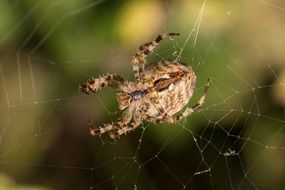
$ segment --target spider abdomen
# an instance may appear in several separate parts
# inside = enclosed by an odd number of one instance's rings
[[[159,92],[160,99],[159,97],[159,103],[168,115],[172,116],[173,115],[180,111],[186,106],[193,94],[194,89],[195,87],[196,77],[193,71],[190,75],[190,73],[184,74],[186,75],[174,84],[170,84],[169,89]]]
[[[158,109],[161,109],[170,116],[171,116],[180,111],[185,106],[186,106],[193,94],[195,86],[196,80],[196,76],[194,72],[191,67],[186,66],[177,62],[165,61],[161,61],[155,66],[146,72],[149,77],[153,77],[155,86],[154,85],[155,93],[151,94],[147,97],[144,98],[148,99],[157,98],[158,102],[153,102],[146,114],[150,117],[159,118],[164,117],[159,113]],[[152,76],[148,73],[154,74]],[[151,97],[153,96],[159,96],[157,97]]]

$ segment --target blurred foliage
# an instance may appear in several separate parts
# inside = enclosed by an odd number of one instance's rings
[[[157,0],[128,0],[122,1],[114,0],[71,0],[50,1],[44,0],[19,0],[15,1],[1,0],[0,5],[0,123],[0,189],[85,189],[93,187],[99,189],[129,188],[135,185],[141,189],[173,189],[182,188],[177,178],[192,189],[228,189],[232,186],[242,189],[252,189],[250,178],[260,189],[284,189],[284,184],[284,140],[285,70],[285,46],[284,3],[276,0],[260,1],[247,1]],[[195,104],[202,93],[203,87],[208,77],[214,78],[204,109],[178,124],[156,126],[147,122],[130,135],[122,137],[115,145],[109,144],[103,146],[98,138],[91,138],[85,125],[90,117],[96,126],[115,120],[120,116],[114,96],[114,90],[106,89],[93,96],[80,95],[77,91],[78,83],[105,73],[119,73],[129,80],[133,79],[130,57],[137,47],[163,32],[179,32],[182,36],[162,43],[148,59],[150,63],[166,58],[173,59],[177,58],[192,66],[197,76],[197,89],[189,105]],[[238,150],[238,156],[227,157],[222,155],[233,149]],[[198,171],[205,171],[211,166],[211,183],[209,173],[203,175],[194,175]],[[142,170],[136,174],[138,164]],[[276,150],[267,146],[281,148]]]
[[[14,181],[13,181],[9,178],[6,176],[2,174],[1,176],[0,174],[0,189],[4,189],[17,190],[19,189],[24,190],[43,190],[47,188],[45,188],[34,186],[20,185],[16,185]]]

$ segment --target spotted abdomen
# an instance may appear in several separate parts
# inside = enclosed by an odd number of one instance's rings
[[[196,78],[195,74],[191,68],[189,68],[189,72],[184,73],[184,74],[180,79],[173,83],[169,85],[169,87],[159,92],[159,94],[160,98],[159,103],[168,115],[172,116],[173,115],[178,112],[182,110],[184,106],[186,106],[193,94],[194,88],[195,88]]]
[[[157,98],[158,101],[152,101],[149,109],[146,114],[151,117],[159,118],[163,117],[159,111],[159,109],[171,116],[178,112],[182,110],[184,106],[186,106],[193,94],[195,86],[196,80],[196,76],[192,68],[177,62],[165,61],[161,61],[154,67],[146,71],[148,78],[153,80],[155,93],[156,95],[150,93],[150,97],[146,97],[147,99],[152,98]]]

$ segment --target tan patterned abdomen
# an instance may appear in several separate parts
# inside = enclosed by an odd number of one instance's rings
[[[159,92],[158,91],[159,98],[159,102],[157,105],[152,103],[147,113],[147,115],[151,117],[159,118],[163,117],[159,113],[158,109],[161,108],[170,116],[171,116],[182,110],[184,106],[186,106],[193,94],[194,88],[195,88],[196,78],[195,74],[191,68],[187,68],[188,70],[180,79],[169,85],[169,87]]]

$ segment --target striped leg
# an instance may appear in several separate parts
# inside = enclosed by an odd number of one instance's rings
[[[120,120],[115,123],[112,123],[104,124],[104,127],[94,127],[93,123],[89,120],[89,124],[88,125],[90,132],[91,135],[94,136],[100,136],[105,133],[107,132],[111,139],[115,139],[119,137],[120,135],[125,134],[130,131],[133,130],[138,127],[141,121],[142,120],[130,122],[132,118],[133,111],[130,109],[128,109],[124,114]]]
[[[104,124],[104,127],[95,128],[93,125],[91,121],[89,121],[89,127],[91,135],[96,136],[100,136],[105,133],[108,132],[108,134],[111,139],[115,139],[120,137],[120,135],[125,134],[137,128],[140,124],[140,122],[137,122],[133,121],[129,123],[126,123],[122,121],[119,121],[115,123],[112,123]]]
[[[134,54],[131,61],[133,66],[133,69],[136,80],[140,80],[141,78],[141,74],[144,70],[144,68],[146,60],[146,56],[152,52],[153,52],[154,48],[158,45],[160,41],[168,37],[172,36],[179,35],[179,33],[164,33],[155,38],[153,41],[146,43],[140,46],[138,50]]]
[[[109,136],[111,139],[115,139],[120,137],[120,135],[129,133],[130,132],[134,130],[138,127],[139,127],[140,122],[137,122],[133,121],[129,123],[125,125],[124,125],[114,128],[108,132]]]
[[[101,77],[95,79],[93,77],[86,82],[79,85],[79,90],[84,93],[89,94],[89,91],[96,92],[102,88],[103,87],[110,86],[108,87],[118,88],[119,85],[124,82],[124,80],[120,75],[114,74],[106,74]]]

